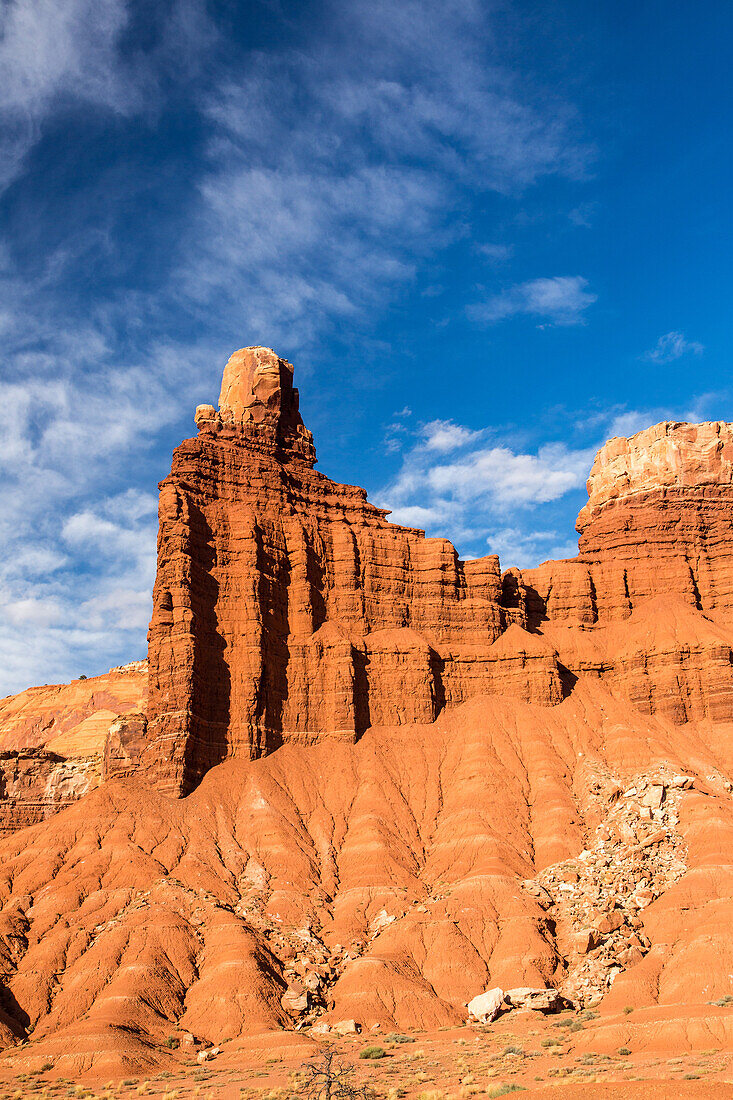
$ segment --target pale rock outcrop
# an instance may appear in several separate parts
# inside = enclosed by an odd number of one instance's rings
[[[474,997],[467,1005],[469,1021],[473,1020],[484,1024],[493,1021],[500,1012],[504,1004],[504,991],[500,988],[496,987]]]

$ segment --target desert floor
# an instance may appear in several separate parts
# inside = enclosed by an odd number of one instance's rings
[[[658,1017],[632,1027],[633,1012],[623,1020],[569,1011],[547,1018],[531,1013],[513,1013],[483,1028],[453,1028],[430,1032],[381,1035],[377,1032],[315,1042],[298,1033],[273,1033],[223,1044],[217,1056],[199,1066],[181,1051],[171,1050],[169,1068],[155,1075],[106,1081],[80,1074],[77,1080],[57,1076],[51,1066],[33,1074],[0,1076],[0,1100],[24,1097],[75,1097],[84,1100],[155,1096],[168,1100],[198,1097],[202,1100],[285,1100],[308,1096],[302,1066],[319,1058],[327,1044],[336,1050],[341,1066],[353,1067],[353,1085],[367,1087],[378,1100],[462,1100],[522,1093],[526,1100],[544,1096],[575,1100],[676,1100],[701,1097],[733,1099],[733,1049],[686,1049],[684,1025]],[[609,1041],[623,1028],[637,1036],[631,1047],[609,1049]],[[654,1049],[654,1036],[675,1034],[680,1033],[676,1049]],[[362,1052],[374,1046],[385,1053],[363,1058]]]

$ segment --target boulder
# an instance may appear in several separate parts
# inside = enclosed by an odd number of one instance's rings
[[[564,999],[559,991],[553,988],[543,988],[519,987],[505,992],[505,1001],[513,1008],[524,1009],[546,1013],[558,1011],[565,1004]]]
[[[332,1027],[332,1031],[342,1036],[356,1034],[361,1030],[360,1025],[353,1019],[346,1019],[335,1023]]]
[[[502,988],[496,987],[474,997],[467,1005],[469,1021],[473,1020],[483,1023],[491,1022],[500,1012],[504,1002],[504,994]]]

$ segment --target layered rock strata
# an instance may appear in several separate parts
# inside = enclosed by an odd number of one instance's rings
[[[728,520],[733,504],[733,429],[729,424],[661,424],[628,440],[614,439],[599,452],[588,482],[589,500],[579,519],[580,549],[577,559],[547,563],[535,570],[501,572],[495,555],[464,563],[446,539],[426,539],[422,531],[392,524],[359,487],[336,484],[315,470],[315,448],[301,418],[291,365],[264,347],[236,351],[225,368],[218,410],[208,404],[197,408],[198,437],[176,448],[170,476],[161,484],[158,567],[149,637],[150,695],[147,731],[136,730],[127,763],[110,758],[110,774],[128,774],[140,745],[142,766],[162,789],[178,794],[190,792],[209,768],[230,756],[256,757],[290,741],[314,742],[325,736],[354,741],[371,725],[433,721],[444,707],[490,690],[546,705],[559,703],[581,671],[596,672],[651,714],[660,707],[681,722],[694,715],[729,713],[733,682],[729,648],[724,637],[689,654],[677,647],[649,657],[660,667],[650,677],[644,646],[606,658],[559,656],[549,626],[568,621],[600,626],[625,618],[650,595],[672,592],[693,608],[720,611],[733,606],[733,538]]]
[[[701,611],[733,611],[733,527],[730,520],[733,503],[733,424],[722,422],[695,424],[664,422],[628,438],[613,438],[598,453],[587,484],[589,499],[578,518],[579,552],[577,558],[547,563],[523,574],[529,623],[534,626],[545,620],[571,619],[586,623],[605,622],[626,618],[646,597],[673,592]]]
[[[226,366],[218,412],[210,405],[197,409],[198,438],[184,442],[175,452],[170,476],[161,484],[158,567],[149,637],[150,700],[143,766],[162,788],[182,794],[192,789],[208,769],[230,755],[257,756],[287,741],[312,741],[324,736],[353,740],[372,724],[433,721],[446,702],[459,702],[481,690],[506,661],[506,653],[491,648],[508,623],[524,621],[523,611],[504,605],[498,557],[463,564],[447,539],[426,539],[422,531],[387,523],[386,512],[368,503],[364,489],[334,483],[314,469],[316,451],[300,417],[291,365],[263,347],[237,351]],[[553,657],[530,641],[524,651],[523,693],[537,700],[558,700],[563,696]]]
[[[135,662],[94,678],[76,680],[67,685],[51,685],[29,689],[19,694],[0,700],[0,833],[8,833],[43,820],[96,787],[103,776],[103,758],[110,728],[120,716],[136,713],[141,721],[146,702],[146,662]]]

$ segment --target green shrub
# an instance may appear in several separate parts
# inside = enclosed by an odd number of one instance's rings
[[[385,1036],[386,1041],[397,1044],[414,1043],[415,1041],[414,1037],[399,1033],[390,1033]]]
[[[487,1091],[487,1096],[493,1099],[515,1092],[526,1091],[522,1086],[512,1083],[513,1084],[498,1085],[491,1088]]]
[[[621,1047],[623,1048],[619,1048],[618,1053],[621,1056],[627,1056],[631,1055],[631,1050],[625,1047]]]
[[[362,1059],[380,1059],[386,1056],[385,1050],[379,1046],[370,1046],[363,1049],[360,1053],[359,1057]]]

